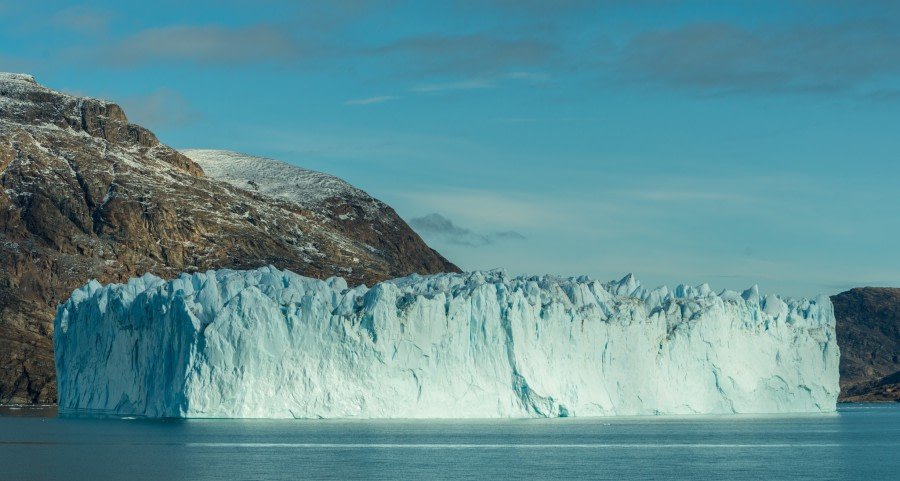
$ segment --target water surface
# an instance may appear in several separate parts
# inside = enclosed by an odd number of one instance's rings
[[[339,479],[356,478],[379,479],[520,479],[524,478],[637,480],[652,479],[710,479],[733,480],[780,479],[836,480],[855,479],[897,479],[900,474],[900,404],[843,404],[835,414],[806,415],[581,418],[538,420],[349,420],[166,420],[57,418],[52,410],[21,407],[0,407],[0,479]]]

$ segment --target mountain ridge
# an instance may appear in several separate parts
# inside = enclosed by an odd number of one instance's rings
[[[354,284],[369,283],[414,273],[459,272],[458,268],[430,247],[388,206],[360,191],[354,197],[328,196],[320,210],[236,187],[206,174],[201,166],[180,152],[160,142],[151,131],[129,122],[123,110],[114,102],[71,95],[42,86],[29,75],[0,73],[0,310],[0,402],[54,402],[56,397],[52,347],[52,322],[57,305],[65,301],[72,291],[92,278],[104,283],[119,282],[149,272],[166,279],[181,273],[223,268],[246,269],[272,265],[320,278],[338,275]],[[362,222],[340,216],[367,210],[378,213]]]

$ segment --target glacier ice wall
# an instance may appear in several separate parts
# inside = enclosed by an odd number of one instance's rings
[[[100,413],[160,417],[379,418],[585,416],[704,413],[764,413],[833,411],[838,393],[838,353],[831,302],[824,295],[814,300],[786,300],[756,291],[713,293],[708,286],[644,289],[632,276],[606,284],[584,278],[510,277],[499,271],[408,277],[350,290],[342,279],[315,280],[270,267],[249,271],[208,271],[165,281],[148,274],[124,284],[102,286],[94,280],[76,291],[57,311],[54,337],[60,413]]]

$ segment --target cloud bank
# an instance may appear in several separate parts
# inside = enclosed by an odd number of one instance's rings
[[[102,54],[105,59],[112,66],[127,67],[150,63],[188,62],[205,65],[233,66],[266,62],[283,62],[301,60],[309,49],[294,38],[284,29],[276,26],[260,25],[237,27],[183,25],[148,29],[122,39]]]
[[[484,234],[475,232],[469,229],[458,226],[450,219],[437,213],[432,213],[427,215],[409,220],[409,224],[418,231],[427,234],[438,236],[447,241],[454,244],[472,247],[486,246],[502,240],[526,240],[525,236],[515,231],[507,231]]]
[[[851,22],[835,25],[757,28],[752,30],[734,23],[693,23],[670,29],[647,32],[634,36],[621,51],[614,65],[615,73],[624,78],[668,87],[693,89],[712,93],[783,92],[806,92],[810,93],[846,91],[883,77],[900,74],[900,30],[888,24],[872,22]]]

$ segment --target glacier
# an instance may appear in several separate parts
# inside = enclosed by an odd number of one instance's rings
[[[202,418],[434,418],[545,417],[673,414],[827,412],[836,407],[839,355],[830,300],[824,295],[811,300],[761,296],[758,290],[713,292],[707,285],[646,289],[632,276],[606,283],[586,278],[512,277],[501,271],[407,277],[350,289],[342,278],[314,279],[269,267],[246,271],[223,270],[189,274],[167,281],[148,274],[121,284],[102,285],[92,280],[57,308],[54,339],[60,413]]]

